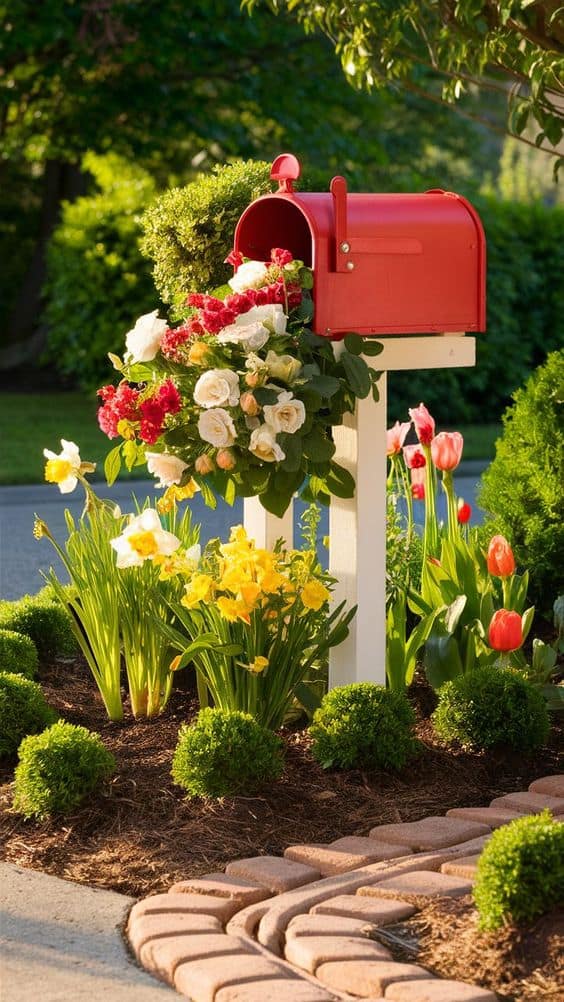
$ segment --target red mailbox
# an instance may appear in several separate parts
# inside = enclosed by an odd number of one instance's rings
[[[328,193],[295,193],[292,182],[300,176],[300,164],[294,156],[284,153],[273,162],[271,177],[279,182],[279,191],[256,199],[242,214],[235,232],[234,248],[250,259],[268,261],[272,247],[284,247],[315,270],[313,329],[319,334],[335,337],[346,331],[374,334],[473,332],[485,330],[485,235],[477,212],[464,197],[438,189],[419,194],[348,194],[345,178],[334,177]]]

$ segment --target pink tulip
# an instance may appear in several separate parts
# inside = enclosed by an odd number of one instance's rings
[[[425,496],[425,471],[424,467],[412,467],[410,470],[412,497],[417,500],[424,500]]]
[[[458,465],[462,455],[464,441],[462,435],[458,432],[441,432],[431,440],[431,453],[434,464],[440,471],[453,471]]]
[[[426,459],[424,453],[419,445],[409,445],[403,447],[403,454],[405,463],[408,469],[412,470],[425,467],[426,463]]]
[[[430,445],[435,433],[435,421],[423,403],[420,403],[419,407],[413,409],[409,409],[409,415],[413,422],[419,440],[422,445]]]
[[[387,456],[398,455],[401,450],[407,434],[411,426],[411,422],[407,422],[401,423],[397,420],[393,427],[386,432],[387,442]]]

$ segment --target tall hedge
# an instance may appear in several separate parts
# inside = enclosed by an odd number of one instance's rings
[[[139,251],[140,216],[155,196],[155,182],[144,169],[113,153],[101,156],[90,152],[83,159],[83,169],[91,174],[95,191],[70,203],[63,203],[62,217],[50,241],[47,260],[48,276],[44,292],[46,300],[45,318],[48,326],[48,347],[46,356],[61,374],[69,377],[76,386],[88,388],[107,380],[111,370],[106,356],[109,351],[121,352],[125,333],[132,327],[137,317],[154,309],[158,304],[149,266]]]

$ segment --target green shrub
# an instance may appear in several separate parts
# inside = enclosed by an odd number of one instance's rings
[[[115,758],[105,747],[99,735],[84,728],[60,720],[42,733],[25,739],[19,747],[19,763],[15,771],[14,808],[27,817],[45,818],[54,814],[68,813],[80,804],[82,800],[112,774],[115,768]]]
[[[309,732],[313,740],[312,753],[323,767],[401,769],[416,750],[416,742],[412,732],[415,719],[413,710],[405,694],[389,690],[372,683],[364,682],[334,688],[325,695],[319,708],[315,713]]]
[[[283,770],[282,742],[274,733],[259,724],[251,715],[238,711],[227,711],[207,708],[200,711],[194,723],[181,729],[173,760],[172,773],[174,781],[185,789],[190,796],[221,797],[239,792],[252,793],[262,784],[277,779]]]
[[[57,713],[47,704],[40,685],[18,674],[0,672],[0,758],[14,756],[21,741],[28,735],[36,734],[57,720]]]
[[[516,671],[490,665],[477,668],[457,677],[441,686],[438,694],[439,702],[432,718],[438,736],[446,742],[457,742],[463,747],[477,750],[506,745],[524,753],[530,753],[544,744],[550,731],[549,719],[545,701],[541,691],[526,680]]]
[[[414,400],[424,400],[436,420],[451,428],[456,423],[485,423],[497,421],[509,403],[512,394],[543,361],[548,353],[559,348],[564,340],[564,206],[548,207],[540,203],[501,202],[496,199],[472,198],[484,224],[487,241],[487,333],[477,335],[477,364],[473,369],[447,369],[435,374],[430,381],[428,372],[391,373],[389,379],[389,413],[401,420],[407,419],[407,410]]]
[[[77,644],[73,633],[69,614],[59,602],[44,597],[41,591],[37,596],[27,595],[16,601],[0,601],[0,629],[8,629],[27,636],[33,641],[37,649],[40,659],[55,656],[73,656],[77,651]]]
[[[504,432],[496,447],[496,457],[483,477],[479,499],[481,507],[491,515],[485,530],[491,533],[503,533],[512,545],[518,562],[530,571],[530,595],[544,611],[548,612],[556,596],[564,590],[564,444],[564,350],[549,355],[546,361],[514,395],[515,404],[504,415]]]
[[[508,923],[526,923],[564,903],[564,823],[553,820],[548,810],[540,814],[517,819],[494,831],[479,860],[473,896],[480,916],[480,927],[485,930],[495,930]]]
[[[0,671],[22,675],[31,679],[35,677],[38,665],[37,649],[33,641],[26,635],[7,629],[0,629]]]
[[[97,190],[72,202],[64,202],[60,221],[48,246],[45,318],[48,326],[48,358],[61,374],[72,377],[74,385],[89,388],[107,379],[109,366],[106,355],[110,351],[122,355],[125,335],[139,316],[158,307],[148,264],[139,251],[140,215],[155,196],[155,184],[149,174],[138,165],[113,153],[102,155],[87,152],[82,167],[93,176]]]

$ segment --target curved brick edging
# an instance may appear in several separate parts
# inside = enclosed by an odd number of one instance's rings
[[[429,817],[417,822],[376,826],[368,838],[353,836],[329,843],[288,847],[283,857],[263,856],[231,862],[224,872],[175,883],[168,892],[143,899],[132,907],[127,926],[128,941],[140,964],[193,1002],[332,1002],[362,998],[369,1002],[495,1002],[497,996],[489,990],[436,977],[419,965],[395,961],[387,948],[371,936],[377,928],[410,917],[426,899],[439,896],[460,896],[470,892],[477,859],[492,830],[514,819],[549,807],[555,816],[564,816],[564,774],[536,779],[526,791],[495,798],[488,808],[452,809],[443,817]]]

